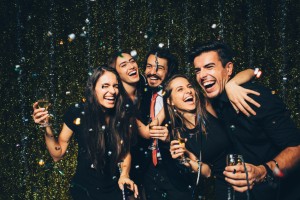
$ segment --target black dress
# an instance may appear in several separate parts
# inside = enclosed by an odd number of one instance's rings
[[[208,113],[206,122],[205,120],[206,133],[202,133],[202,135],[199,135],[199,127],[192,129],[184,129],[188,131],[182,133],[184,138],[188,138],[186,144],[186,148],[194,154],[199,158],[200,148],[202,152],[202,161],[210,166],[212,170],[212,175],[214,179],[215,184],[214,193],[215,198],[222,200],[227,198],[227,184],[224,177],[223,172],[226,166],[226,154],[230,153],[230,149],[232,145],[226,133],[218,119],[209,113]]]
[[[78,143],[78,150],[77,165],[75,174],[71,182],[71,188],[70,188],[73,199],[78,200],[86,199],[88,200],[92,199],[111,200],[113,199],[120,200],[122,199],[122,193],[118,186],[118,181],[119,175],[118,171],[117,166],[111,166],[111,164],[108,164],[101,170],[96,170],[93,165],[91,160],[87,157],[87,153],[84,141],[83,132],[83,126],[82,126],[84,114],[83,109],[83,104],[75,104],[75,106],[70,107],[66,113],[64,117],[64,122],[74,133],[75,139]],[[108,148],[106,155],[107,164],[109,163],[109,157],[110,153]],[[112,167],[116,167],[115,173],[110,172]]]

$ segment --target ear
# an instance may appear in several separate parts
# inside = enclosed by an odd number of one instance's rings
[[[227,72],[228,76],[231,76],[233,72],[233,68],[234,66],[232,62],[228,62],[225,67],[225,68]]]
[[[174,105],[173,102],[170,102],[170,98],[167,98],[167,104],[170,105]]]

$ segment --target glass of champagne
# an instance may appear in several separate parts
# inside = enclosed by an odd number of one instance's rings
[[[186,138],[182,138],[181,135],[181,128],[174,128],[174,138],[177,139],[177,140],[179,144],[182,148],[185,148],[185,144]],[[180,162],[181,164],[185,164],[187,161],[187,160],[184,155],[180,157]]]
[[[243,161],[242,155],[234,154],[227,154],[226,159],[226,165],[229,166],[234,166],[238,164],[242,164],[242,159]],[[231,186],[232,185],[228,184],[227,193],[227,200],[234,200],[235,198],[235,192]]]
[[[158,145],[157,139],[153,139],[152,143],[151,144],[148,148],[149,150],[153,150],[157,149],[157,143]],[[156,117],[154,120],[150,122],[149,127],[149,129],[151,129],[155,126],[159,126],[159,121]]]
[[[50,106],[48,90],[44,88],[40,87],[39,87],[36,92],[36,98],[38,99],[37,103],[38,101],[38,108],[44,108],[46,112],[47,109],[48,111],[49,106]],[[39,127],[42,127],[40,128],[51,126],[51,124],[47,121],[49,120],[45,120]]]

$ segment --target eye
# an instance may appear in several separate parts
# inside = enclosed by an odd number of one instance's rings
[[[102,89],[108,88],[108,85],[102,85]]]
[[[199,72],[202,71],[198,68],[197,68],[194,70],[195,74],[201,73]]]
[[[115,84],[114,87],[115,88],[119,88],[119,84]]]
[[[189,83],[188,88],[192,88],[192,85],[190,84]]]
[[[137,62],[133,59],[132,58],[129,62],[132,64],[136,63]]]

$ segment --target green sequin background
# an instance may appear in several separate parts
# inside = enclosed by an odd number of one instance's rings
[[[300,127],[299,112],[299,72],[300,18],[299,14],[300,4],[298,0],[220,0],[216,1],[208,0],[125,0],[88,0],[84,1],[66,0],[62,1],[54,0],[5,0],[0,2],[0,50],[0,86],[1,90],[0,111],[0,199],[70,199],[68,191],[69,185],[76,163],[76,143],[72,140],[64,159],[56,163],[51,160],[44,143],[43,133],[33,122],[31,116],[32,104],[35,100],[36,87],[48,87],[51,94],[53,121],[53,127],[57,136],[60,131],[63,113],[69,105],[81,100],[85,83],[91,69],[106,61],[106,57],[115,49],[123,48],[137,50],[140,67],[147,50],[161,43],[170,47],[179,58],[181,68],[188,74],[192,74],[192,66],[187,60],[190,47],[196,42],[214,39],[226,40],[237,51],[236,72],[246,68],[261,67],[264,75],[256,81],[268,86],[285,101],[298,127]],[[75,34],[75,39],[68,41],[68,35]]]

